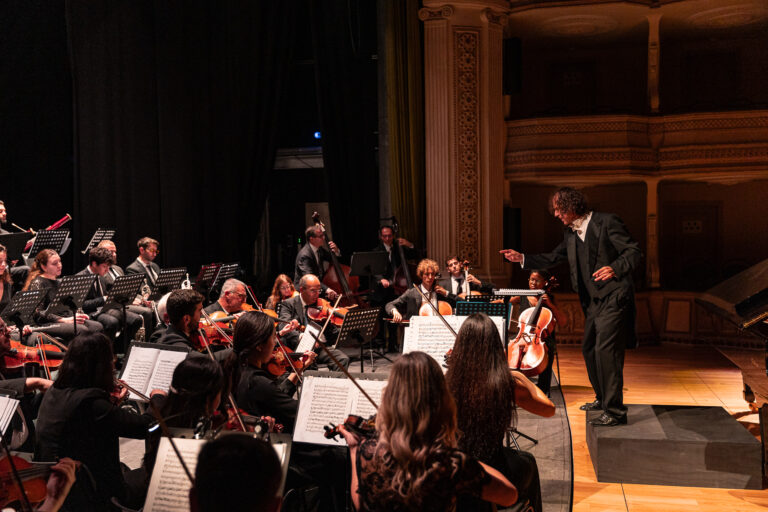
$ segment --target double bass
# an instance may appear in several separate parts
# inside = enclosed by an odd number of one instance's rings
[[[521,371],[527,377],[538,375],[546,369],[548,362],[548,351],[544,340],[554,328],[554,314],[550,309],[543,306],[544,301],[543,294],[538,297],[536,306],[523,310],[519,316],[519,330],[515,339],[508,344],[508,363],[510,368]],[[544,292],[547,293],[558,284],[553,276],[544,284]]]
[[[334,290],[338,294],[343,296],[344,305],[348,306],[353,305],[362,305],[356,294],[353,294],[352,289],[357,290],[359,287],[359,277],[350,275],[351,269],[349,266],[340,264],[335,254],[329,245],[329,241],[326,235],[324,239],[324,248],[330,253],[331,257],[332,265],[323,277],[322,283]],[[316,210],[311,217],[316,227],[324,234],[326,233],[325,225],[321,222],[319,213]]]

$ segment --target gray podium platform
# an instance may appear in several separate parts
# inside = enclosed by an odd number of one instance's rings
[[[644,484],[743,489],[763,489],[761,443],[721,407],[657,405],[628,405],[628,424],[614,427],[597,427],[587,424],[587,444],[598,481]],[[589,411],[586,419],[597,417],[601,411]]]

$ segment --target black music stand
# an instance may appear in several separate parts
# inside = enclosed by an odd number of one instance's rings
[[[56,294],[48,307],[48,311],[52,312],[58,309],[63,308],[71,310],[73,318],[73,327],[74,335],[77,336],[77,320],[76,315],[78,310],[80,309],[89,289],[93,284],[98,275],[95,274],[79,275],[67,276],[62,279]]]
[[[116,278],[105,300],[102,312],[119,308],[122,310],[121,326],[121,340],[123,340],[127,327],[127,305],[131,304],[138,294],[145,278],[144,273],[140,274],[131,274],[119,276]],[[122,348],[125,349],[126,342],[122,341]]]
[[[221,285],[228,279],[235,277],[240,271],[240,267],[238,262],[233,263],[221,264],[219,271],[211,285],[210,291],[214,291],[217,287]]]
[[[505,302],[509,299],[509,296],[500,295],[492,294],[481,294],[477,295],[469,295],[462,299],[457,299],[456,303],[457,305],[462,302],[491,302],[501,300]]]
[[[149,300],[155,301],[159,300],[162,296],[171,291],[180,288],[182,283],[188,270],[184,267],[176,267],[178,268],[162,269],[156,280],[153,291],[150,296]]]
[[[356,252],[352,254],[350,264],[350,276],[368,277],[368,289],[372,292],[374,280],[373,277],[376,275],[382,275],[386,273],[389,261],[387,252],[383,251],[374,251],[370,252]]]
[[[64,247],[69,235],[69,230],[49,230],[47,231],[39,231],[36,236],[35,240],[26,257],[28,259],[33,259],[42,249],[52,249],[61,255],[64,251]]]
[[[350,309],[346,314],[336,341],[334,348],[340,344],[348,340],[353,340],[360,345],[361,369],[362,374],[364,371],[364,344],[370,342],[374,335],[375,329],[377,325],[381,307],[375,307],[363,309]],[[371,364],[373,367],[373,359],[371,350]]]
[[[207,300],[211,300],[209,295],[218,274],[222,266],[222,263],[214,263],[202,266],[195,280],[194,288],[204,296]]]
[[[89,251],[94,248],[102,241],[108,240],[112,240],[115,234],[115,229],[107,229],[97,228],[97,229],[86,247],[81,253],[84,254],[88,254]]]
[[[23,232],[19,233],[13,233],[0,235],[0,244],[6,247],[6,254],[8,262],[23,260],[22,256],[23,250],[29,240],[33,235],[28,232]]]
[[[475,313],[484,313],[489,316],[496,316],[504,318],[504,327],[502,335],[502,340],[506,340],[506,329],[508,309],[507,308],[507,304],[503,303],[480,302],[468,301],[461,301],[456,303],[456,316],[468,316]]]
[[[6,321],[14,324],[18,327],[20,339],[22,335],[24,325],[32,323],[32,316],[35,309],[42,300],[46,292],[45,290],[30,290],[16,293],[12,300],[2,312],[2,316]]]

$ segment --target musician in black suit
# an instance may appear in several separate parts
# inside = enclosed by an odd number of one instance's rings
[[[144,274],[147,282],[153,288],[160,273],[160,268],[154,261],[159,253],[159,241],[148,237],[143,237],[137,243],[139,254],[136,260],[126,267],[125,274]]]
[[[456,300],[464,300],[471,291],[478,291],[482,293],[491,293],[494,284],[488,283],[484,283],[470,273],[465,273],[463,269],[463,262],[456,256],[450,256],[446,261],[447,276],[438,280],[438,284],[448,291],[447,301],[454,307]]]
[[[394,322],[399,322],[410,319],[413,316],[419,314],[419,310],[425,302],[421,293],[416,288],[410,288],[397,298],[389,303],[385,306],[385,312],[389,315],[391,315]],[[420,289],[435,306],[438,307],[438,299],[443,300],[447,299],[448,293],[446,289],[436,284],[436,279],[439,271],[439,267],[436,261],[429,259],[424,259],[419,262],[416,272],[417,278],[421,280]]]
[[[117,260],[117,252],[115,243],[110,240],[103,240],[96,246],[108,249],[112,255],[112,259],[109,270],[103,277],[106,291],[109,292],[117,278],[125,274],[122,268],[116,264]],[[154,311],[150,308],[139,304],[142,297],[137,297],[133,304],[127,306],[128,311],[141,316],[143,320],[143,325],[145,329],[145,339],[149,340],[154,330],[156,324]]]
[[[334,301],[337,297],[337,293],[322,283],[322,279],[326,272],[326,268],[332,264],[332,257],[330,252],[324,247],[325,235],[321,228],[312,225],[306,228],[305,233],[307,242],[298,253],[295,262],[294,285],[297,288],[302,277],[309,274],[316,276],[321,282],[321,286],[322,290],[321,295],[330,301]],[[334,242],[330,241],[328,245],[336,257],[340,256],[340,251]]]
[[[394,232],[391,226],[386,225],[379,228],[379,243],[371,252],[386,252],[388,256],[388,264],[385,274],[375,275],[371,288],[372,292],[369,297],[371,306],[383,306],[396,298],[394,282],[396,272],[402,266],[400,252],[394,242]],[[397,352],[397,325],[383,321],[383,308],[379,321],[379,329],[377,337],[374,341],[384,343],[385,332],[387,336],[387,352]],[[417,252],[414,248],[414,244],[403,238],[398,238],[398,243],[402,248],[406,259],[417,257]]]
[[[280,310],[279,319],[288,323],[292,323],[296,326],[307,326],[310,320],[307,315],[307,308],[316,306],[321,292],[321,284],[318,278],[310,273],[300,278],[299,287],[299,295],[283,301]],[[331,370],[341,371],[325,351],[316,346],[315,351],[318,355],[316,361],[321,364],[327,364]],[[299,343],[301,333],[295,330],[288,333],[282,338],[288,347],[295,350]],[[343,367],[348,368],[350,360],[348,356],[343,352],[326,345],[329,350]],[[336,327],[329,323],[324,334],[327,340],[334,340],[338,333]]]
[[[112,308],[106,311],[102,311],[107,293],[104,277],[108,271],[112,261],[112,252],[103,247],[96,247],[89,252],[89,265],[77,275],[96,275],[96,278],[87,293],[82,306],[83,311],[88,314],[90,318],[100,323],[104,328],[104,333],[114,341],[116,340],[116,333],[121,328],[123,321],[123,313],[122,308]],[[126,311],[125,331],[121,334],[123,350],[127,347],[128,342],[134,338],[136,333],[143,323],[139,315]]]
[[[603,410],[602,414],[590,422],[597,426],[613,426],[627,423],[627,409],[623,402],[623,366],[625,349],[636,347],[634,290],[632,274],[641,257],[639,246],[631,237],[620,218],[613,214],[590,211],[582,194],[573,188],[563,187],[553,194],[550,202],[552,214],[565,224],[563,241],[550,253],[530,255],[507,249],[500,251],[509,261],[520,262],[523,268],[550,268],[563,261],[569,261],[572,286],[578,293],[585,316],[585,328],[582,349],[589,378],[596,395],[595,401],[583,405],[581,410]]]

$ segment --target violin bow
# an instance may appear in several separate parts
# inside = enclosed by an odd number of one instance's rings
[[[208,321],[214,328],[228,343],[232,344],[232,338],[228,335],[226,333],[215,321],[211,319],[210,315],[203,309],[201,313],[207,322]],[[206,348],[208,347],[206,339]],[[210,352],[210,349],[207,350]]]
[[[428,297],[421,289],[419,285],[413,284],[414,288],[416,288],[423,298],[430,306],[438,317],[441,319],[444,324],[454,336],[457,336],[457,333],[450,325]]]

